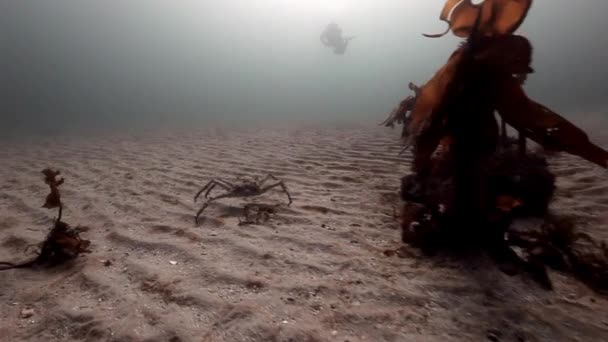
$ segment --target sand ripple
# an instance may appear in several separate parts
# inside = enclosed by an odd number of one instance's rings
[[[483,341],[491,331],[506,341],[589,341],[608,336],[608,302],[572,279],[552,272],[557,291],[545,292],[526,279],[506,277],[485,260],[458,261],[438,258],[420,258],[414,250],[408,259],[386,258],[381,251],[400,245],[398,227],[392,215],[400,178],[408,169],[409,156],[399,157],[398,133],[379,129],[305,129],[293,130],[207,131],[157,135],[32,139],[26,143],[8,142],[2,145],[0,195],[0,260],[22,257],[22,247],[41,240],[55,213],[40,208],[46,191],[39,171],[48,164],[61,170],[66,178],[63,195],[66,204],[65,221],[92,227],[85,235],[93,241],[93,253],[63,267],[46,271],[10,270],[0,276],[0,334],[7,341],[406,341]],[[242,199],[220,201],[208,208],[200,226],[194,226],[193,215],[199,207],[192,202],[193,194],[212,177],[232,178],[249,175],[262,175],[269,172],[285,180],[295,200],[291,207],[282,206],[271,220],[261,225],[238,225]],[[559,179],[558,197],[552,207],[576,218],[580,226],[606,239],[608,199],[607,173],[574,157],[556,156],[551,164]],[[285,203],[284,195],[278,191],[251,200],[266,204]],[[29,305],[37,312],[30,319],[19,319],[19,311]],[[107,267],[100,261],[109,259],[113,263]]]

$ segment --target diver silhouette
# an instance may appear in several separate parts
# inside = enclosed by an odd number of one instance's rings
[[[333,23],[328,24],[324,31],[321,33],[320,39],[323,44],[328,47],[332,47],[335,54],[345,54],[348,44],[350,40],[354,39],[354,37],[343,37],[341,28],[337,24],[332,22]]]

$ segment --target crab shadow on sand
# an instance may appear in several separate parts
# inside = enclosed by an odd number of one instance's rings
[[[269,201],[250,201],[237,204],[235,203],[230,204],[217,202],[213,203],[213,206],[209,208],[207,215],[201,215],[196,226],[209,226],[224,225],[226,220],[235,221],[239,226],[243,226],[252,224],[261,225],[283,222],[283,215],[288,214],[293,211],[288,208],[286,204],[276,203]]]

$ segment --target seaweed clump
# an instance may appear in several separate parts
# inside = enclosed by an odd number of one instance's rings
[[[550,172],[545,157],[538,153],[520,154],[514,142],[500,147],[484,166],[483,197],[488,204],[479,215],[482,219],[479,230],[471,229],[454,223],[456,213],[449,209],[454,206],[449,202],[453,193],[453,178],[440,172],[422,178],[414,174],[403,177],[401,188],[402,198],[405,202],[402,214],[402,241],[420,249],[427,255],[448,251],[466,251],[472,248],[485,251],[495,260],[502,271],[510,275],[527,274],[544,288],[552,290],[553,286],[546,268],[571,274],[597,292],[608,296],[608,248],[605,242],[599,242],[588,234],[579,231],[571,218],[558,216],[548,211],[555,189],[555,176]],[[540,218],[542,222],[525,220],[534,217]],[[526,224],[512,224],[521,220]]]
[[[548,169],[548,165],[543,155],[530,153],[521,155],[513,145],[508,143],[499,147],[495,154],[484,163],[480,190],[484,205],[479,208],[477,215],[481,222],[477,226],[465,227],[455,225],[455,220],[458,214],[454,200],[455,185],[454,174],[444,171],[450,169],[449,160],[443,160],[442,165],[427,175],[411,174],[402,178],[401,187],[401,197],[406,202],[402,215],[402,240],[407,243],[413,243],[431,253],[440,246],[448,244],[462,246],[466,248],[478,243],[485,244],[489,240],[504,240],[502,237],[514,219],[531,216],[542,216],[546,214],[555,189],[555,177]]]
[[[605,242],[598,242],[588,234],[578,231],[572,219],[565,217],[558,217],[550,215],[545,220],[542,225],[529,229],[510,229],[507,235],[507,240],[510,246],[521,249],[520,257],[527,264],[535,268],[537,274],[546,273],[545,268],[547,266],[558,271],[567,272],[574,275],[578,279],[597,292],[608,296],[608,248]],[[547,286],[551,288],[550,281]]]
[[[556,185],[543,154],[529,152],[526,145],[528,138],[546,149],[575,155],[608,169],[608,151],[593,143],[585,132],[552,110],[528,97],[523,87],[528,76],[534,72],[532,65],[532,46],[528,39],[514,33],[527,16],[532,0],[513,1],[485,0],[476,4],[470,0],[458,1],[447,0],[440,19],[448,23],[448,32],[466,39],[428,82],[420,87],[407,121],[402,121],[404,146],[413,148],[412,173],[401,180],[401,194],[406,203],[402,216],[402,240],[432,254],[443,248],[470,250],[475,248],[490,254],[505,273],[514,274],[526,271],[547,288],[553,287],[546,272],[546,265],[568,271],[598,288],[606,287],[607,260],[604,246],[597,245],[592,239],[548,220],[544,227],[525,234],[511,227],[515,220],[531,217],[545,218]],[[517,131],[518,139],[507,138],[507,124]],[[497,117],[502,121],[499,127]]]
[[[5,270],[15,268],[23,268],[37,266],[54,266],[75,258],[84,253],[89,253],[90,241],[81,238],[80,233],[88,230],[88,228],[80,226],[73,228],[65,222],[61,221],[63,206],[60,195],[59,186],[65,182],[63,178],[56,179],[60,173],[60,171],[47,168],[42,171],[45,183],[49,186],[50,192],[47,196],[43,207],[49,209],[54,208],[58,208],[58,216],[55,220],[53,226],[47,235],[44,241],[36,245],[39,249],[35,258],[27,261],[18,263],[6,262],[0,262],[0,270]]]

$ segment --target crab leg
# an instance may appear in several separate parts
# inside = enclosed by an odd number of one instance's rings
[[[207,190],[204,197],[207,198],[211,190],[217,185],[223,188],[227,191],[231,191],[231,187],[230,183],[221,180],[217,180],[213,179],[213,180],[209,181],[205,186],[198,191],[194,198],[195,203],[196,202],[199,196],[206,190]],[[219,182],[221,181],[228,184],[230,185],[223,184]]]
[[[214,184],[215,181],[214,180],[210,180],[208,183],[197,192],[194,198],[194,202],[196,202],[198,198],[201,194],[203,192],[213,184]]]
[[[203,205],[196,214],[195,217],[195,224],[199,225],[198,224],[198,221],[199,217],[206,208],[208,207],[209,203],[210,202],[207,202],[203,204]]]
[[[231,193],[227,193],[208,199],[203,205],[196,214],[195,219],[195,223],[198,224],[198,219],[204,210],[208,207],[211,202],[222,198],[233,197],[235,196]]]
[[[224,184],[224,185],[229,187],[232,188],[235,186],[231,183],[222,179],[219,178],[214,180],[217,182],[225,183]]]
[[[277,187],[280,186],[287,196],[289,201],[288,206],[293,202],[292,199],[292,198],[287,188],[283,182],[284,181],[279,181],[279,182],[269,186],[261,189],[261,193],[263,193],[269,191],[269,190]]]
[[[273,175],[269,173],[270,174],[267,174],[265,178],[260,181],[259,184],[261,186],[270,179],[277,180],[277,178]]]
[[[227,191],[232,191],[232,190],[234,186],[230,183],[222,179],[216,179],[215,182],[216,184],[223,188]],[[205,198],[208,198],[210,193],[215,186],[215,185],[214,185],[210,187],[205,194]]]

